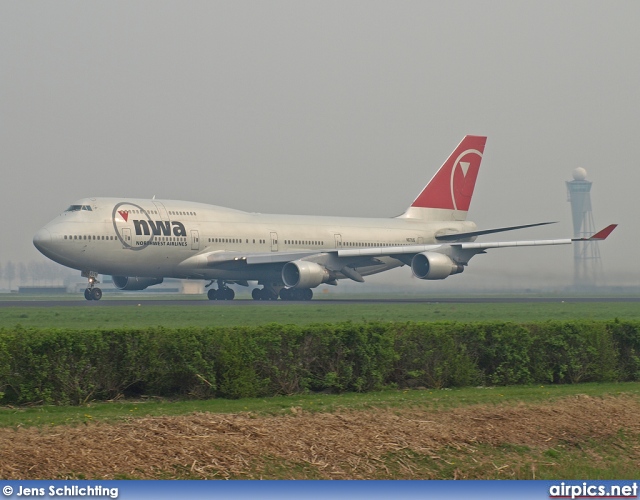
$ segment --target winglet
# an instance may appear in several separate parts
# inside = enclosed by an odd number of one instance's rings
[[[594,241],[605,240],[617,226],[617,224],[611,224],[602,230],[596,233],[588,238],[575,238],[571,241]]]

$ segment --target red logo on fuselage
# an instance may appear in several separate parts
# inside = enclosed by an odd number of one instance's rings
[[[121,215],[120,216],[125,220],[126,223],[128,220],[128,215],[129,215],[127,211],[121,210],[117,212]]]

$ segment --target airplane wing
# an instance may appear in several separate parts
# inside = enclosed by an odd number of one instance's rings
[[[617,225],[613,224],[587,238],[574,238],[543,240],[527,240],[481,243],[469,242],[446,243],[431,245],[416,245],[393,247],[353,249],[337,250],[338,258],[371,257],[389,256],[396,259],[411,267],[413,274],[420,279],[435,280],[444,279],[448,276],[462,272],[472,257],[489,249],[515,247],[557,245],[563,245],[583,241],[598,241],[606,239]],[[350,277],[343,270],[342,275]]]
[[[474,254],[481,253],[488,249],[499,248],[533,246],[558,245],[571,244],[578,241],[600,241],[606,239],[617,226],[617,224],[611,224],[604,229],[587,238],[575,238],[540,240],[527,240],[496,242],[469,242],[449,243],[425,245],[413,245],[393,247],[385,247],[338,250],[338,257],[368,256],[414,254],[432,251],[445,253],[444,251],[450,248],[455,250],[470,251]],[[459,237],[472,234],[472,233],[460,233],[455,235],[449,235]],[[512,229],[510,228],[505,228],[498,231]]]
[[[223,269],[231,269],[246,268],[250,266],[273,266],[284,274],[288,266],[296,277],[302,274],[315,274],[318,281],[314,286],[321,283],[336,284],[336,279],[347,278],[359,282],[365,281],[358,269],[385,264],[390,258],[410,266],[417,277],[423,279],[442,279],[462,271],[472,257],[489,249],[532,246],[563,245],[581,241],[598,241],[606,239],[617,225],[613,224],[587,238],[574,238],[539,240],[526,240],[491,242],[446,242],[434,244],[375,247],[352,249],[329,249],[321,251],[305,250],[289,252],[268,252],[260,253],[213,250],[204,251],[181,262],[178,266],[194,270],[218,268]],[[465,237],[458,233],[456,237]],[[298,278],[291,278],[292,283]]]
[[[458,241],[466,238],[489,234],[492,234],[514,230],[539,226],[553,224],[557,222],[542,222],[540,223],[536,223],[516,226],[504,227],[492,229],[468,232],[458,233],[436,234],[435,238],[439,241]]]
[[[229,263],[248,264],[261,264],[284,263],[309,257],[314,255],[318,255],[319,251],[302,250],[304,251],[259,253],[251,252],[223,251],[217,250],[207,251],[205,248],[205,251],[186,259],[179,264],[180,267],[193,268],[209,268],[218,266]]]

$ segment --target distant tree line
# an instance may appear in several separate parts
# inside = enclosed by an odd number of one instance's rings
[[[62,286],[71,275],[73,271],[52,261],[32,260],[28,262],[19,262],[15,263],[10,260],[4,263],[0,262],[0,282],[5,284],[5,288],[10,289],[14,289],[20,286]]]

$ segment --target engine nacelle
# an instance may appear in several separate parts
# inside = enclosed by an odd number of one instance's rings
[[[412,258],[411,265],[412,272],[417,278],[422,279],[433,280],[444,279],[450,275],[459,273],[463,271],[463,266],[454,262],[447,256],[443,254],[431,252],[418,253]]]
[[[282,280],[288,288],[314,288],[323,283],[330,281],[331,277],[329,271],[324,267],[316,263],[298,260],[285,264],[282,270]]]
[[[113,282],[116,287],[121,290],[133,291],[134,290],[143,290],[150,286],[162,283],[164,278],[129,277],[123,276],[112,276]]]

